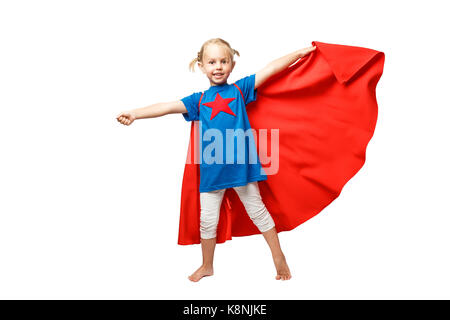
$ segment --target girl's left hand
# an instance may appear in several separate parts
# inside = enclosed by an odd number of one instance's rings
[[[302,58],[303,57],[305,56],[316,49],[316,46],[311,46],[300,50]]]

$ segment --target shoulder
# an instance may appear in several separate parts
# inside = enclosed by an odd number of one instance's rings
[[[245,103],[246,104],[247,104],[256,100],[257,96],[257,94],[255,86],[255,78],[256,74],[250,74],[236,81],[235,83],[243,96]]]
[[[186,98],[195,98],[200,97],[203,93],[203,91],[198,91],[200,92],[195,92],[191,94],[184,97],[183,99]]]
[[[255,80],[255,75],[257,74],[250,74],[252,75],[248,75],[244,77],[243,77],[235,82],[238,86],[239,85],[245,86],[250,85],[253,83],[254,86]]]
[[[200,101],[200,97],[202,96],[202,92],[195,92],[181,99],[181,100],[185,107],[187,111],[186,113],[182,113],[186,121],[191,121],[200,119],[199,118],[199,110],[198,106]]]
[[[181,99],[182,102],[186,104],[194,104],[199,102],[201,95],[202,97],[203,92],[195,92]]]

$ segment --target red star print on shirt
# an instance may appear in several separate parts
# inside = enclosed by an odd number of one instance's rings
[[[237,98],[222,98],[218,92],[217,94],[214,101],[203,103],[202,104],[208,107],[212,108],[212,111],[210,120],[212,120],[220,111],[236,116],[228,105],[231,101],[235,100]]]

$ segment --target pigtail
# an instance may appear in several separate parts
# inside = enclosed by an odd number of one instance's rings
[[[198,52],[197,57],[192,60],[189,65],[189,69],[191,72],[195,72],[195,66],[197,62],[201,61],[201,52]]]
[[[235,54],[240,57],[240,55],[238,51],[234,49],[232,49],[233,54]]]
[[[195,72],[195,66],[198,60],[198,58],[194,58],[189,64],[189,69],[191,72]]]

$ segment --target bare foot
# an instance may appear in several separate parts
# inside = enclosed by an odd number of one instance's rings
[[[212,267],[204,266],[202,265],[201,267],[196,270],[193,274],[188,277],[188,279],[194,282],[197,282],[202,278],[206,276],[212,276],[213,274],[213,269]]]
[[[287,280],[291,279],[291,274],[285,258],[284,256],[280,256],[282,257],[278,257],[274,258],[274,260],[275,266],[277,271],[276,280]]]

